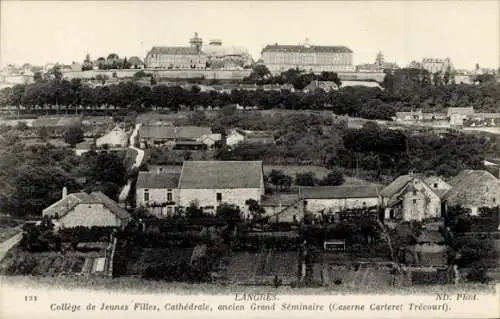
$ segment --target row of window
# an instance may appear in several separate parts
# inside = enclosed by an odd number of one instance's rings
[[[144,189],[143,196],[143,200],[144,202],[148,202],[150,199],[149,189]],[[167,192],[167,201],[169,202],[173,201],[172,189],[168,189]],[[221,202],[222,200],[222,193],[216,193],[216,201]]]

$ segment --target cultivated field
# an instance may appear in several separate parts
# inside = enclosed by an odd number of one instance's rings
[[[272,284],[274,277],[277,276],[283,281],[283,284],[290,284],[296,281],[297,277],[298,265],[297,252],[266,251],[257,253],[241,252],[233,253],[228,262],[225,271],[225,277],[228,282],[235,284]]]
[[[74,275],[82,276],[97,272],[101,272],[105,269],[101,269],[96,265],[102,263],[105,256],[104,250],[86,252],[76,251],[66,249],[60,252],[49,251],[36,253],[31,253],[22,249],[18,245],[7,252],[5,257],[0,264],[0,273],[5,275],[14,276],[20,275],[43,276],[52,277]]]
[[[158,266],[162,264],[166,264],[189,263],[194,248],[137,248],[132,250],[131,254],[127,260],[127,269],[125,275],[134,276],[141,276],[149,266]]]

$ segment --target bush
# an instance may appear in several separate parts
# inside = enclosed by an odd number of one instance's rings
[[[340,171],[336,170],[332,170],[320,181],[320,185],[329,186],[333,186],[342,185],[345,181],[343,175]]]

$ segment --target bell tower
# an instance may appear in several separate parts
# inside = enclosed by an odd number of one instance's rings
[[[195,32],[194,35],[195,36],[191,38],[189,42],[191,47],[195,49],[198,53],[201,53],[202,43],[203,45],[203,40],[199,37],[197,32]]]

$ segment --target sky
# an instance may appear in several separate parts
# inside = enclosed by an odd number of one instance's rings
[[[136,55],[143,59],[151,46],[185,46],[196,31],[206,41],[213,38],[221,39],[223,44],[246,47],[255,60],[259,59],[262,48],[267,44],[299,44],[308,38],[311,45],[345,45],[354,51],[353,64],[373,63],[378,50],[383,52],[386,62],[395,62],[404,67],[412,60],[421,61],[423,57],[444,58],[449,57],[456,68],[473,69],[477,62],[482,67],[498,68],[500,64],[500,0],[438,1],[319,1],[258,1],[254,2],[234,1],[163,2],[105,1],[21,1],[5,0],[1,3],[0,28],[0,65],[31,63],[39,66],[49,62],[70,63],[74,61],[82,62],[87,52],[94,58],[116,52],[121,57]]]

